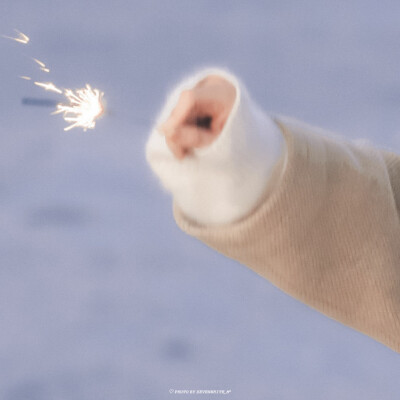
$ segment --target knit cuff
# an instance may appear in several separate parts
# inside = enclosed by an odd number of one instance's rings
[[[207,147],[194,149],[192,156],[177,161],[167,147],[164,136],[154,130],[147,144],[147,160],[167,190],[172,193],[175,203],[186,217],[202,225],[223,225],[237,220],[248,214],[260,201],[263,194],[274,185],[272,177],[279,161],[284,155],[284,142],[282,134],[273,119],[266,115],[251,98],[243,85],[234,75],[223,69],[210,68],[201,71],[185,80],[173,91],[161,113],[156,124],[158,126],[167,119],[176,105],[183,90],[191,89],[201,80],[210,75],[218,75],[232,83],[237,91],[235,101],[223,129],[216,139]]]

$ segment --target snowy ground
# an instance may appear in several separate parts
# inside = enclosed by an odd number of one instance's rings
[[[170,201],[148,169],[144,157],[144,145],[154,117],[161,106],[168,90],[186,74],[202,66],[225,66],[238,74],[265,109],[294,116],[338,131],[350,137],[368,137],[378,144],[400,150],[400,2],[393,0],[374,1],[358,0],[322,2],[317,0],[223,1],[40,0],[0,1],[0,33],[11,34],[15,27],[32,36],[29,47],[2,38],[0,76],[0,398],[6,400],[88,399],[157,400],[178,398],[217,399],[224,395],[171,395],[168,389],[224,389],[233,391],[225,397],[234,400],[294,399],[299,400],[394,399],[400,397],[400,357],[377,342],[328,319],[286,296],[252,271],[221,256],[180,232],[173,221]],[[52,69],[50,77],[57,85],[79,87],[89,83],[105,91],[110,113],[98,123],[96,131],[63,133],[64,121],[58,116],[49,116],[50,109],[22,106],[23,97],[58,98],[17,77],[23,75],[45,78],[29,57],[41,59]]]

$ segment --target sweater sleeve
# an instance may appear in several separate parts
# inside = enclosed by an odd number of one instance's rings
[[[362,146],[327,133],[316,128],[286,117],[277,117],[287,148],[286,166],[282,174],[277,177],[277,183],[272,192],[266,192],[256,208],[240,220],[220,227],[202,226],[187,218],[175,202],[173,206],[175,219],[180,228],[225,255],[247,266],[292,296],[328,316],[340,322],[366,334],[400,353],[400,228],[398,212],[400,193],[400,158],[392,153],[384,152],[369,145]]]
[[[382,152],[388,171],[390,183],[392,188],[395,202],[398,215],[400,215],[400,156],[392,152],[383,150]]]

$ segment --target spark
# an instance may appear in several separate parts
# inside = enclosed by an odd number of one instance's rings
[[[67,122],[72,124],[63,129],[67,131],[76,127],[82,127],[84,131],[95,128],[96,120],[102,115],[104,111],[102,100],[104,93],[99,91],[98,89],[92,89],[88,83],[85,88],[75,90],[67,89],[64,90],[64,96],[69,100],[69,104],[58,104],[56,111],[51,114],[63,114],[63,118]]]
[[[45,89],[47,91],[51,91],[55,92],[59,94],[62,94],[63,92],[62,90],[58,88],[51,82],[39,82],[35,81],[34,84]]]
[[[25,76],[20,76],[21,79],[27,80],[31,80],[31,77]]]
[[[33,62],[34,60],[40,67],[44,67],[46,66],[45,63],[41,62],[41,61],[35,58],[33,58]]]
[[[39,60],[35,58],[33,58],[33,62],[34,61],[40,66],[40,70],[44,72],[50,72],[50,69],[46,67],[46,64]]]
[[[26,35],[16,29],[13,30],[19,35],[17,37],[13,37],[4,35],[2,35],[3,37],[23,44],[27,44],[30,40],[30,38]]]

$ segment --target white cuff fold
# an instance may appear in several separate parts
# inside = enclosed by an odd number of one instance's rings
[[[244,86],[234,75],[224,69],[208,68],[190,76],[174,89],[157,119],[146,146],[146,157],[151,167],[163,185],[172,195],[176,203],[187,217],[203,225],[219,225],[229,223],[244,217],[257,205],[263,195],[275,182],[270,179],[279,162],[285,155],[284,140],[279,128],[270,116],[266,115],[251,99]],[[177,103],[181,92],[192,88],[208,75],[218,75],[230,81],[236,87],[236,98],[230,114],[220,135],[208,147],[195,149],[192,154],[179,161],[174,157],[165,142],[165,137],[155,128],[167,119]]]

